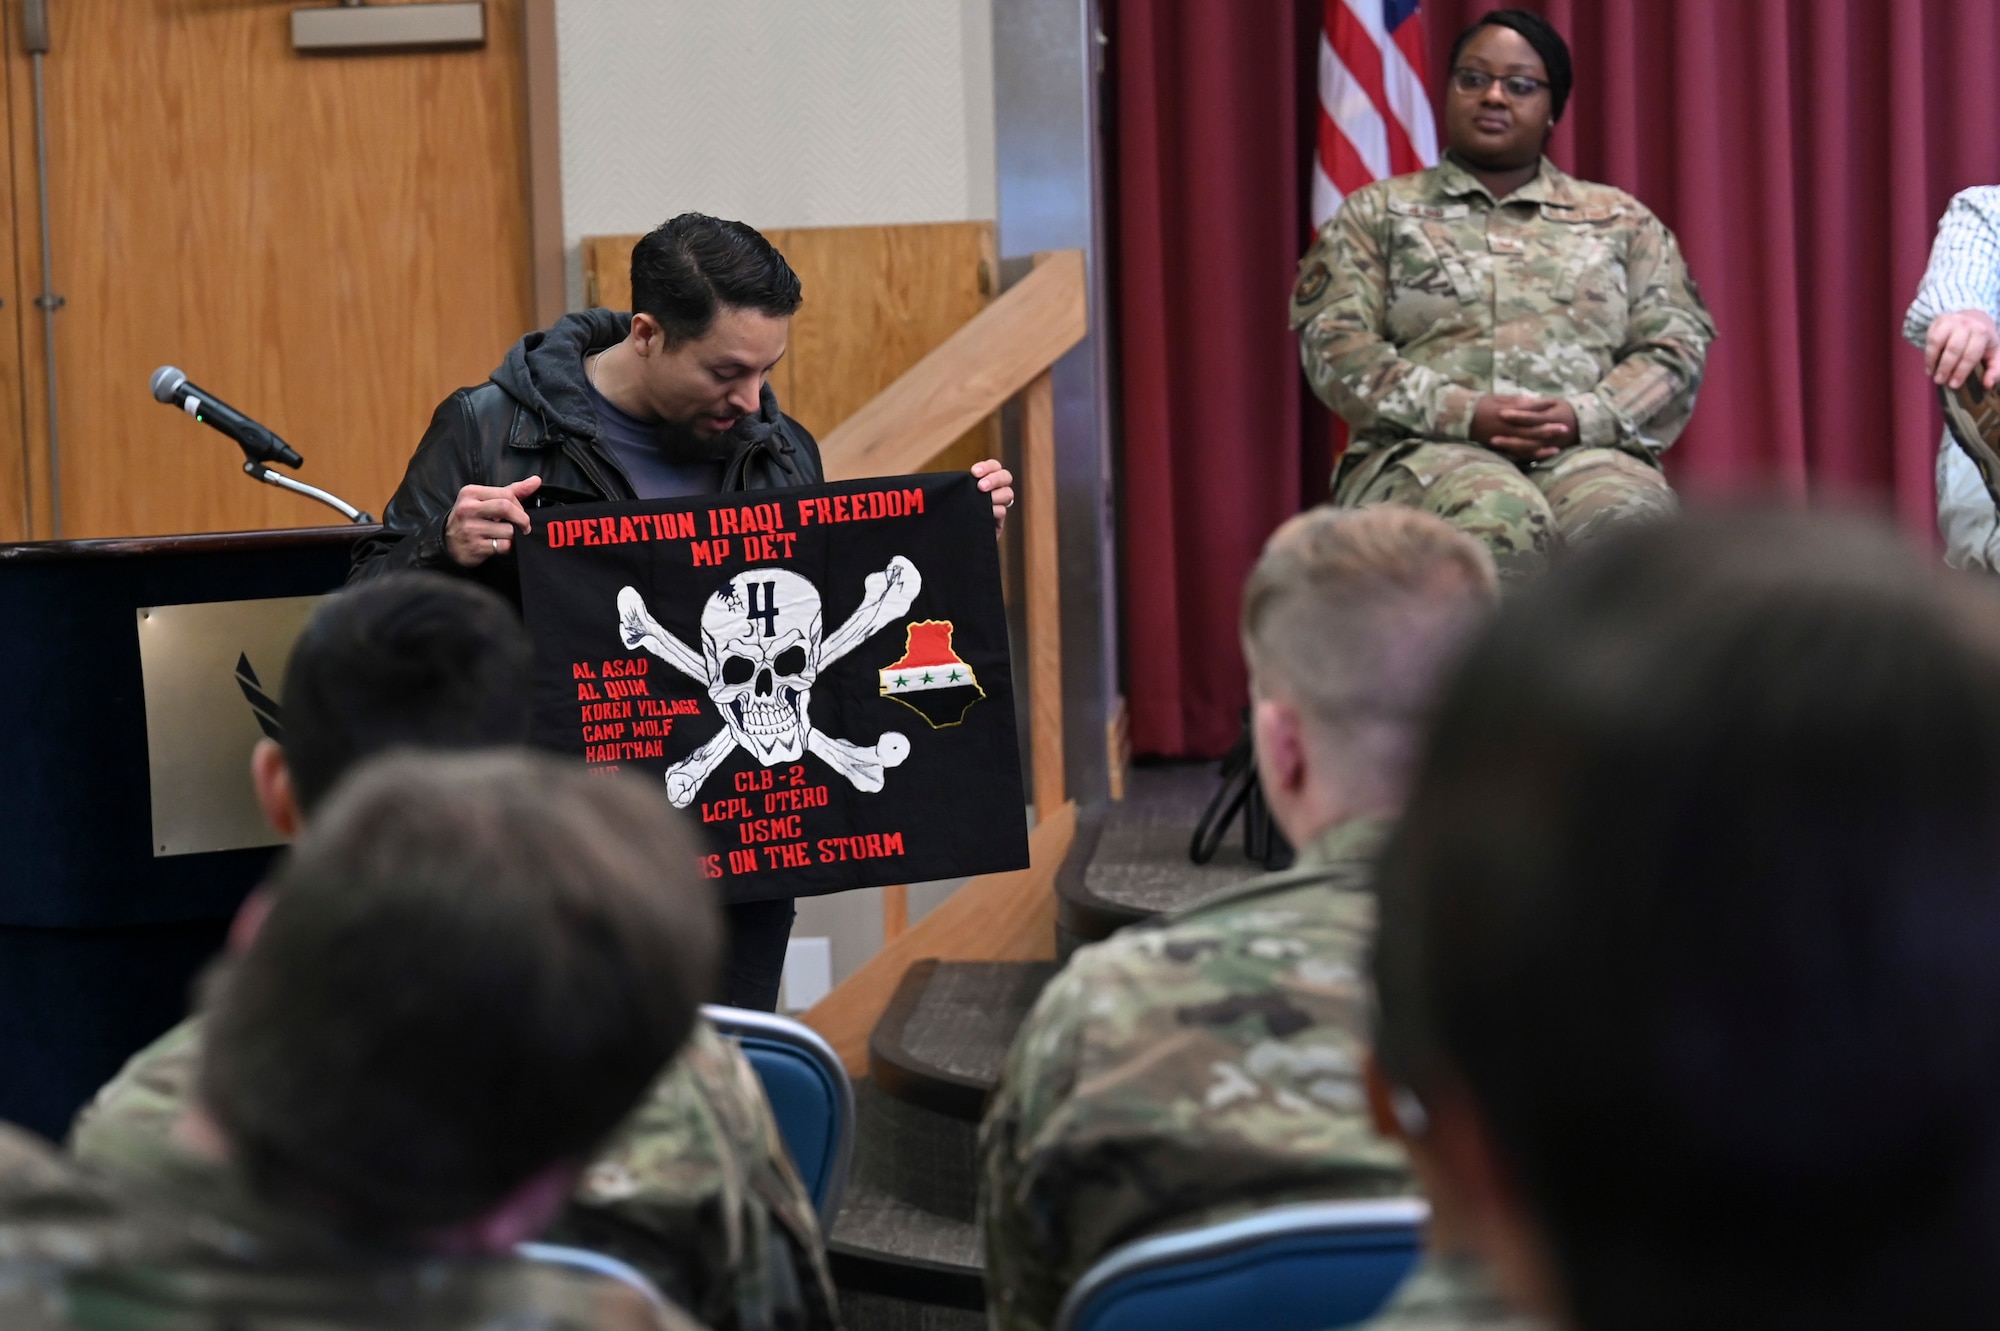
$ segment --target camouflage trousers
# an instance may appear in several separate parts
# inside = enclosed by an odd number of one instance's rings
[[[1677,501],[1656,463],[1615,448],[1572,448],[1546,461],[1522,465],[1480,445],[1448,442],[1411,442],[1344,459],[1334,479],[1333,503],[1346,508],[1386,502],[1414,507],[1438,515],[1487,544],[1504,579],[1520,581],[1539,573],[1562,545],[1585,543],[1618,524],[1666,517],[1677,511]]]

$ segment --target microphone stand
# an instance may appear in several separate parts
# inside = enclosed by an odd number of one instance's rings
[[[253,459],[246,459],[243,468],[244,473],[259,481],[311,498],[336,510],[351,522],[358,525],[375,523],[376,519],[368,513],[354,507],[333,494],[272,470],[266,463]]]
[[[174,366],[162,366],[151,375],[150,390],[156,401],[171,407],[178,406],[236,443],[245,457],[242,472],[256,480],[314,500],[334,509],[355,525],[373,524],[377,519],[335,495],[272,470],[268,463],[274,459],[289,467],[302,466],[304,459],[268,428],[215,400],[208,401],[218,416],[203,415],[200,391],[187,382],[187,376]]]

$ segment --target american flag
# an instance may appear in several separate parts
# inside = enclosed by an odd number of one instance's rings
[[[1372,181],[1434,165],[1438,155],[1436,128],[1424,74],[1428,61],[1427,37],[1419,0],[1326,0],[1324,27],[1320,38],[1318,152],[1312,176],[1312,221],[1315,229],[1336,213],[1345,197]]]

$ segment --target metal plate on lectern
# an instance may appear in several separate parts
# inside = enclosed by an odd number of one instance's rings
[[[258,810],[250,775],[250,754],[260,737],[278,738],[284,669],[293,643],[320,597],[308,596],[144,607],[136,611],[145,700],[154,857],[267,846],[280,843]]]

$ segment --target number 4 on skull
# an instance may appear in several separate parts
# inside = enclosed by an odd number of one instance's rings
[[[910,752],[907,737],[887,731],[870,747],[825,735],[812,726],[809,713],[812,688],[820,672],[908,611],[922,587],[921,574],[907,558],[897,555],[883,572],[867,575],[861,605],[835,632],[822,636],[822,596],[810,580],[783,568],[758,568],[737,574],[710,596],[703,608],[699,651],[671,635],[653,618],[636,588],[625,586],[616,598],[620,632],[627,649],[645,648],[707,689],[725,727],[666,772],[670,802],[684,808],[694,801],[707,777],[738,747],[766,767],[789,764],[791,785],[804,784],[803,754],[810,750],[865,793],[883,789],[885,770],[899,765]]]

